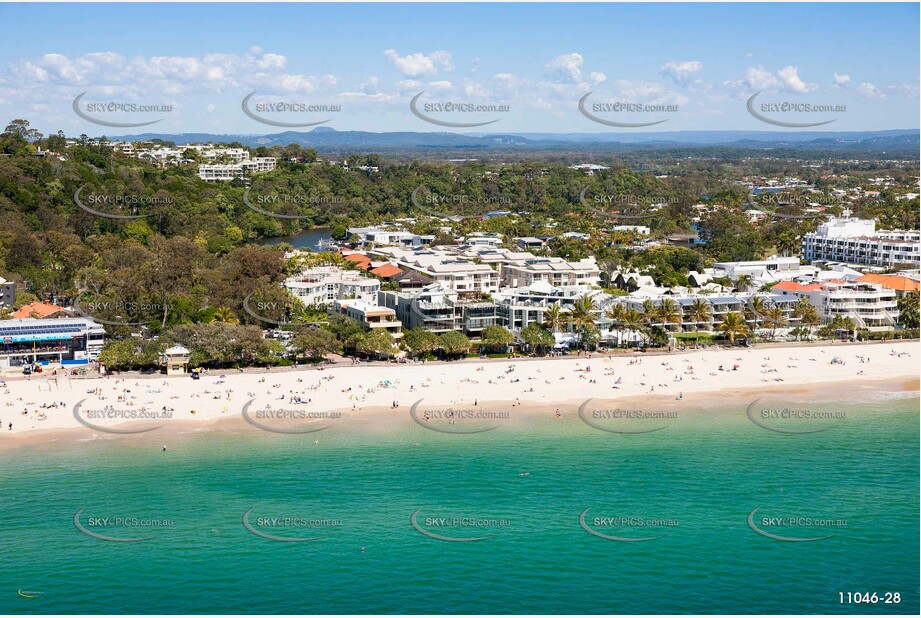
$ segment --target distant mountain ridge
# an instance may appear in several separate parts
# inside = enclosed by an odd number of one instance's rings
[[[228,134],[188,133],[176,134],[146,133],[137,135],[113,136],[108,139],[138,141],[160,139],[179,144],[205,142],[224,143],[237,142],[250,147],[285,145],[293,143],[325,153],[406,151],[411,152],[456,151],[496,152],[501,151],[534,152],[559,150],[608,152],[713,147],[751,150],[780,149],[801,151],[858,152],[881,152],[917,153],[921,143],[919,129],[855,132],[695,131],[624,133],[582,133],[560,134],[538,133],[475,133],[339,131],[325,126],[307,132],[289,131],[271,134]]]

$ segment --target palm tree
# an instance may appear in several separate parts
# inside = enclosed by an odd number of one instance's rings
[[[711,307],[709,302],[702,298],[695,298],[688,310],[688,317],[694,322],[696,335],[695,340],[695,345],[699,345],[699,340],[700,328],[702,323],[708,323],[712,317]]]
[[[771,340],[775,339],[775,335],[777,327],[782,327],[787,324],[787,320],[784,314],[783,308],[775,304],[767,310],[766,317],[766,322],[770,324],[771,328]]]
[[[753,296],[749,301],[746,306],[745,312],[746,316],[754,322],[754,326],[753,333],[757,334],[757,331],[760,326],[760,322],[766,315],[768,308],[765,298],[761,296]]]
[[[747,291],[750,287],[752,283],[752,277],[749,275],[740,275],[736,281],[736,287],[741,291]]]
[[[652,323],[657,321],[658,308],[654,302],[650,299],[647,299],[642,302],[642,311],[645,316],[648,323]]]
[[[800,299],[794,309],[794,316],[800,318],[801,323],[806,335],[807,340],[811,336],[813,327],[819,324],[821,321],[816,308],[804,295]]]
[[[665,298],[660,303],[658,309],[658,319],[663,324],[666,329],[672,324],[681,324],[683,317],[683,312],[678,302],[671,298]]]
[[[569,320],[574,327],[579,331],[581,339],[585,341],[588,331],[595,327],[597,310],[594,298],[590,296],[582,296],[575,301],[569,315]]]
[[[643,313],[635,309],[629,309],[624,312],[623,319],[623,328],[626,330],[631,330],[639,333],[648,338],[646,326],[646,320]]]
[[[618,333],[618,345],[621,345],[621,335],[623,331],[624,317],[627,311],[626,306],[622,303],[616,302],[607,309],[604,316],[612,322],[612,329]]]
[[[915,290],[906,293],[898,299],[897,306],[899,314],[899,322],[906,328],[917,328],[919,325],[919,291]]]
[[[222,322],[228,324],[238,324],[239,320],[231,310],[227,306],[223,306],[215,310],[211,321]]]
[[[856,329],[855,321],[849,316],[836,315],[830,323],[831,328],[836,331],[845,331],[847,339],[851,337],[851,332]]]
[[[557,333],[561,329],[564,319],[560,306],[558,304],[554,304],[545,311],[542,326],[548,330],[553,334]]]
[[[775,244],[781,255],[785,257],[799,248],[800,244],[798,236],[793,231],[784,231],[778,235]]]
[[[740,312],[731,312],[726,314],[721,323],[717,326],[717,330],[727,335],[731,344],[734,344],[736,336],[746,337],[751,335],[751,329]]]

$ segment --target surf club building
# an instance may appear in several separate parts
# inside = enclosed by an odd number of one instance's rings
[[[102,325],[90,319],[84,318],[39,319],[26,318],[0,321],[0,370],[35,364],[59,363],[63,365],[81,365],[97,359],[105,343],[105,332]]]

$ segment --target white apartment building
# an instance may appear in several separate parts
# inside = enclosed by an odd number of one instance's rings
[[[422,236],[403,230],[389,230],[382,227],[373,226],[371,227],[363,227],[349,228],[347,231],[347,237],[358,236],[362,244],[372,243],[376,245],[394,245],[418,247],[432,241],[435,237],[430,235]]]
[[[737,281],[740,276],[750,276],[754,282],[765,282],[788,280],[803,276],[813,276],[820,270],[816,267],[800,265],[800,257],[787,257],[773,256],[767,260],[753,261],[714,263],[713,268],[713,277],[727,276],[731,281]]]
[[[576,286],[595,286],[600,285],[600,270],[593,256],[576,262],[571,262],[559,257],[537,257],[530,255],[525,258],[501,262],[499,268],[502,284],[511,288],[529,287],[536,283],[546,283],[553,287]]]
[[[276,165],[276,159],[272,157],[259,157],[240,162],[235,164],[207,164],[199,165],[198,174],[201,179],[207,182],[226,181],[244,177],[248,173],[271,171],[275,169]]]
[[[876,222],[872,220],[852,218],[832,218],[828,222],[821,224],[815,232],[804,235],[802,242],[802,258],[811,261],[827,261],[888,268],[900,265],[915,268],[921,267],[921,232],[914,230],[906,230],[876,231]]]
[[[850,317],[858,328],[868,328],[872,330],[888,330],[897,322],[898,314],[896,292],[876,284],[861,282],[850,282],[839,279],[804,284],[794,281],[782,282],[772,288],[772,293],[799,298],[807,298],[816,308],[823,322],[829,322],[838,316]]]
[[[380,247],[369,253],[379,255],[403,268],[415,270],[450,289],[462,294],[485,293],[490,294],[499,290],[499,273],[486,264],[477,264],[440,250],[428,249],[415,250],[398,247]]]
[[[380,280],[363,276],[361,272],[352,270],[345,270],[335,266],[318,266],[306,270],[285,280],[284,285],[289,292],[307,306],[330,305],[335,302],[354,299],[374,304],[377,300],[377,294],[380,289]]]
[[[394,309],[359,300],[345,300],[335,304],[335,308],[338,313],[343,314],[357,321],[367,330],[382,329],[391,334],[396,341],[402,338],[402,323],[397,319]]]
[[[221,148],[211,145],[191,144],[178,147],[183,151],[188,150],[194,150],[204,158],[212,160],[220,158],[228,160],[232,164],[239,163],[250,159],[250,154],[248,150],[241,148]]]

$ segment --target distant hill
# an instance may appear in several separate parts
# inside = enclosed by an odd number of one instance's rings
[[[249,135],[193,133],[175,134],[150,133],[109,137],[114,140],[144,140],[159,139],[182,143],[210,142],[221,143],[239,142],[250,147],[297,144],[324,154],[374,152],[438,153],[443,154],[480,152],[484,153],[515,152],[519,154],[549,152],[648,152],[661,149],[670,150],[711,148],[759,151],[763,150],[843,153],[884,154],[916,157],[921,144],[918,130],[901,130],[858,132],[684,131],[649,133],[577,133],[573,134],[519,133],[501,134],[489,133],[395,132],[339,131],[321,126],[308,132],[287,131],[282,133]]]

